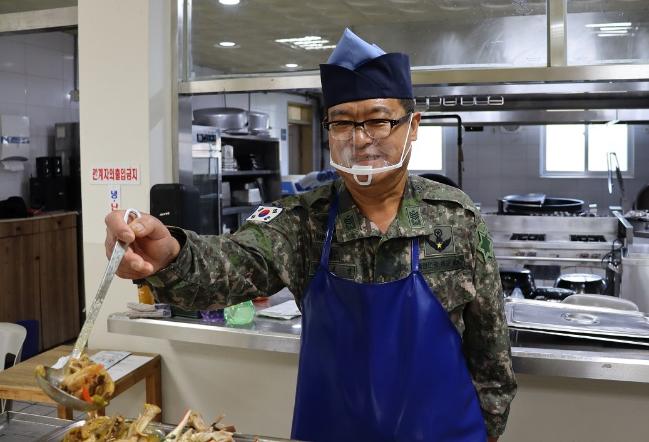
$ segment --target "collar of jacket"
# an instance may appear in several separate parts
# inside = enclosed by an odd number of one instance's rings
[[[431,234],[438,223],[436,221],[440,203],[459,205],[473,214],[478,214],[477,210],[468,196],[458,189],[414,175],[409,177],[397,216],[385,234],[381,233],[360,211],[352,199],[341,178],[332,183],[302,195],[300,199],[304,205],[313,208],[323,203],[320,209],[325,217],[329,206],[327,202],[331,201],[333,188],[335,188],[340,198],[336,224],[336,241],[340,243],[362,238],[373,237],[386,238],[426,236]]]
[[[412,176],[408,179],[397,215],[385,235],[362,214],[352,199],[343,182],[339,180],[334,183],[340,199],[336,224],[336,240],[340,243],[368,237],[381,237],[385,239],[424,236],[432,235],[437,223],[432,218],[436,212],[435,203],[441,201],[456,203],[475,213],[475,208],[469,198],[460,190],[416,176]]]

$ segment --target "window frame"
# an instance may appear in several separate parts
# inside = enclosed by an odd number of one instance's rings
[[[548,125],[540,125],[540,159],[539,163],[540,169],[540,178],[599,178],[608,179],[608,171],[591,171],[587,170],[588,166],[589,144],[589,132],[587,128],[593,123],[582,123],[587,127],[585,133],[585,140],[584,171],[546,171],[546,129]],[[625,124],[627,131],[627,148],[628,170],[621,173],[623,178],[634,178],[634,161],[635,145],[633,125],[629,124]]]
[[[446,136],[444,128],[444,125],[436,124],[424,124],[420,123],[419,128],[424,127],[441,127],[441,161],[442,169],[412,169],[408,168],[408,173],[412,175],[418,175],[424,173],[438,173],[446,176]],[[409,165],[412,160],[412,149],[411,149]]]

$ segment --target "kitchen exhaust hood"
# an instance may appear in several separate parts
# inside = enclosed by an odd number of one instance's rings
[[[526,83],[453,85],[439,86],[423,86],[415,88],[417,110],[424,112],[428,115],[445,114],[449,113],[459,115],[464,125],[555,124],[602,123],[618,122],[636,124],[649,124],[649,81],[607,81],[601,82]]]

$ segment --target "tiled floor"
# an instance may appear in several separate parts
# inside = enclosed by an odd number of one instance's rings
[[[55,406],[47,404],[19,401],[13,401],[9,407],[11,411],[38,415],[43,416],[57,417],[57,411]],[[73,412],[74,420],[84,419],[86,415],[86,413],[75,411]]]

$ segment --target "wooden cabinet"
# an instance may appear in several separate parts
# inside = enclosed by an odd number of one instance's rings
[[[40,322],[40,349],[48,349],[77,337],[80,325],[77,236],[77,213],[62,213],[38,217],[14,220],[0,220],[0,322],[11,322],[34,319]]]

